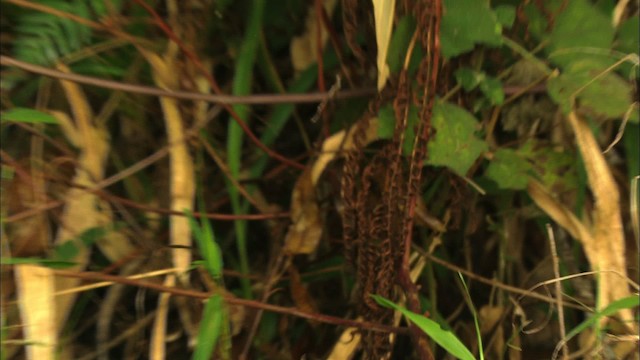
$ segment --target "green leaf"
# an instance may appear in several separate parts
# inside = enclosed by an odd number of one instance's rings
[[[480,84],[480,90],[490,102],[491,104],[496,105],[501,105],[504,101],[505,94],[503,89],[502,84],[497,78],[490,76],[486,76],[484,80]]]
[[[378,119],[378,137],[381,139],[392,139],[395,131],[395,113],[392,105],[386,105],[379,110]],[[407,155],[411,154],[413,147],[413,143],[415,135],[415,126],[418,121],[418,110],[416,106],[410,106],[408,115],[407,116],[407,129],[406,127],[403,148],[403,154]]]
[[[222,276],[223,262],[221,250],[215,240],[214,234],[208,219],[202,219],[202,226],[200,226],[190,210],[186,210],[184,211],[189,221],[190,227],[204,260],[205,267],[212,277],[214,279],[220,279]]]
[[[14,51],[16,58],[36,64],[47,65],[64,56],[78,50],[90,42],[92,30],[88,27],[77,22],[57,15],[34,12],[28,12],[18,17],[17,21]],[[59,0],[44,0],[40,3],[62,12],[89,19],[91,15],[88,6],[89,1],[81,0],[71,2]]]
[[[76,245],[74,241],[66,241],[55,247],[53,254],[53,258],[60,261],[66,261],[71,260],[77,256],[79,252],[78,246]]]
[[[498,21],[503,27],[507,28],[511,28],[515,20],[516,12],[515,7],[510,5],[499,5],[494,10]]]
[[[36,123],[53,124],[57,124],[57,121],[55,117],[47,113],[32,109],[26,108],[14,108],[1,113],[0,118],[2,122],[9,121],[19,122],[26,123]]]
[[[502,31],[502,27],[497,18],[496,14],[492,12],[486,1],[470,0],[445,0],[443,4],[444,8],[440,31],[441,48],[443,57],[450,58],[472,50],[475,45],[480,43],[495,47],[501,45],[502,41],[501,35]]]
[[[586,320],[581,323],[569,332],[566,337],[567,341],[594,324],[600,320],[601,318],[613,315],[621,310],[626,309],[632,309],[637,308],[640,304],[640,299],[637,295],[633,295],[612,302],[606,307],[600,311],[595,313]]]
[[[602,72],[595,70],[583,71],[577,72],[566,72],[557,77],[550,79],[547,84],[548,93],[554,101],[560,105],[564,112],[570,111],[572,106],[571,97],[577,94],[577,98],[581,107],[587,107],[598,114],[605,117],[610,118],[622,117],[631,105],[632,101],[632,89],[630,84],[614,73],[609,73],[597,78]]]
[[[393,108],[391,105],[386,105],[381,107],[378,114],[378,138],[383,139],[391,139],[393,138],[395,123],[395,116]]]
[[[81,246],[88,248],[92,246],[96,241],[102,238],[106,235],[107,231],[106,227],[93,227],[80,234],[77,238],[68,240],[61,243],[54,248],[51,260],[55,262],[70,262],[78,255]]]
[[[438,323],[422,315],[414,313],[380,296],[371,294],[371,297],[380,305],[386,307],[391,308],[400,312],[408,319],[417,326],[440,346],[452,355],[459,359],[468,360],[475,360],[475,358],[466,346],[451,332],[443,329]]]
[[[477,138],[474,134],[479,125],[476,119],[464,109],[449,103],[445,103],[437,102],[434,106],[432,120],[432,125],[436,129],[436,133],[429,143],[427,164],[441,166],[445,166],[449,168],[459,175],[464,176],[471,166],[482,153],[488,149],[487,144],[482,140]]]
[[[510,149],[499,149],[495,152],[493,160],[490,163],[484,175],[498,184],[498,188],[505,189],[520,190],[525,189],[529,180],[529,174],[532,169],[531,165],[515,151]]]
[[[546,34],[546,30],[548,26],[548,22],[546,17],[539,9],[537,4],[529,2],[523,6],[523,11],[525,15],[528,20],[527,28],[528,32],[532,34],[538,40],[542,38]]]
[[[37,258],[0,258],[0,265],[12,265],[31,264],[45,266],[50,268],[59,269],[68,268],[77,265],[76,262],[56,260]]]
[[[465,91],[471,91],[479,85],[482,92],[492,105],[498,105],[504,103],[504,93],[501,82],[497,78],[487,75],[481,71],[477,71],[467,67],[462,67],[455,72],[456,81],[462,86]]]
[[[205,306],[204,315],[200,323],[197,340],[197,344],[192,357],[193,360],[207,360],[211,359],[215,347],[222,331],[224,310],[224,302],[220,294],[213,294],[208,300]]]
[[[575,154],[567,151],[560,151],[552,148],[545,144],[539,144],[534,140],[530,140],[518,149],[517,153],[520,158],[527,159],[532,168],[535,175],[547,188],[552,189],[557,193],[562,193],[575,190],[578,182],[575,167],[576,160]]]
[[[416,22],[413,16],[408,15],[399,20],[392,35],[387,55],[387,63],[391,72],[396,73],[402,69],[405,59],[407,50],[416,27]]]
[[[600,11],[587,0],[574,0],[567,2],[566,8],[555,19],[555,25],[551,33],[549,47],[551,62],[563,67],[584,59],[588,57],[598,61],[597,68],[603,69],[615,62],[610,56],[595,55],[594,50],[601,50],[606,55],[611,47],[614,36],[614,30],[611,23],[610,16],[606,15]]]
[[[484,72],[474,70],[468,67],[462,67],[455,71],[455,77],[458,84],[460,84],[465,91],[471,91],[477,87],[485,78]]]
[[[637,31],[640,27],[640,17],[635,16],[628,19],[621,24],[618,29],[617,36],[616,34],[615,48],[625,53],[629,53],[633,54],[638,52],[638,48],[640,48],[640,33]]]

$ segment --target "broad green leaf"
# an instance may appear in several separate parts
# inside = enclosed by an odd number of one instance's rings
[[[397,73],[402,69],[405,59],[407,50],[416,27],[416,22],[413,16],[407,15],[398,21],[392,36],[389,46],[387,57],[387,62],[392,73]],[[415,48],[414,53],[415,55]]]
[[[517,150],[519,157],[527,159],[531,165],[536,177],[549,189],[553,189],[557,193],[561,193],[574,190],[577,184],[576,163],[575,154],[565,151],[556,150],[544,144],[540,145],[534,140],[530,140]]]
[[[640,47],[640,34],[638,30],[640,27],[640,17],[634,16],[624,21],[618,28],[615,41],[614,42],[614,49],[623,53],[638,56],[638,50]],[[636,63],[630,62],[626,62],[620,65],[616,70],[623,78],[627,79],[640,78],[640,73],[636,56]]]
[[[484,72],[474,70],[468,67],[462,67],[455,71],[455,77],[458,84],[460,84],[465,91],[470,91],[476,88],[485,78]]]
[[[501,45],[502,41],[501,35],[502,31],[502,27],[498,21],[496,14],[489,8],[488,2],[475,0],[445,0],[443,4],[444,8],[440,31],[441,48],[443,57],[450,58],[472,50],[476,44],[483,44],[491,46],[497,46]]]
[[[504,101],[505,94],[503,89],[502,84],[497,78],[490,76],[486,76],[484,80],[480,84],[480,90],[490,102],[491,104],[496,105],[501,105]]]
[[[464,176],[471,166],[476,160],[487,148],[487,144],[482,140],[473,135],[479,126],[476,119],[464,109],[449,103],[444,103],[438,102],[434,105],[432,119],[432,125],[437,131],[428,144],[428,156],[427,163],[431,165],[442,166],[446,166],[461,176]]]
[[[391,308],[400,312],[408,319],[417,326],[440,346],[452,355],[459,359],[468,360],[475,360],[475,358],[469,350],[452,332],[445,330],[436,322],[422,315],[414,313],[380,296],[371,294],[372,298],[380,305],[386,307]]]
[[[395,123],[395,116],[393,108],[391,105],[387,105],[380,108],[378,115],[378,137],[381,139],[391,139],[393,138]]]
[[[616,37],[615,46],[617,50],[627,53],[633,53],[637,54],[640,47],[640,34],[638,30],[640,27],[640,17],[634,16],[624,21],[619,27]]]
[[[396,118],[395,117],[395,113],[391,104],[383,107],[379,110],[378,121],[378,137],[381,139],[392,139],[394,134]],[[415,126],[418,120],[418,109],[414,106],[410,106],[407,121],[407,127],[405,131],[405,136],[403,146],[403,154],[407,155],[411,154],[415,135]]]
[[[504,103],[504,93],[501,82],[497,78],[487,75],[481,71],[477,71],[467,67],[462,67],[455,72],[456,81],[462,86],[465,91],[470,91],[479,86],[481,91],[492,105],[498,105]]]
[[[498,187],[502,189],[522,190],[526,188],[529,180],[529,175],[532,169],[531,165],[515,151],[510,149],[498,149],[495,154],[486,171],[485,176],[497,183]]]
[[[14,108],[1,113],[0,118],[2,122],[9,121],[19,122],[26,123],[35,123],[56,124],[58,123],[55,117],[47,113],[32,109],[26,108]]]
[[[503,27],[507,28],[511,28],[515,20],[516,12],[514,6],[508,5],[499,5],[494,10],[498,21]]]
[[[68,241],[62,243],[54,248],[53,258],[60,261],[66,261],[74,259],[78,255],[79,251],[78,247],[74,241]]]
[[[577,94],[577,98],[581,107],[587,107],[598,114],[608,118],[614,118],[623,116],[628,109],[632,102],[632,89],[629,83],[625,81],[615,73],[609,73],[595,79],[601,72],[597,70],[583,71],[577,72],[567,72],[549,80],[547,86],[548,92],[552,99],[561,106],[564,112],[570,111],[572,106],[571,102],[573,94]]]
[[[540,40],[546,34],[546,30],[548,26],[548,20],[535,3],[530,2],[523,5],[523,11],[525,15],[528,20],[527,29],[530,34],[538,40]]]
[[[568,2],[566,7],[556,18],[554,22],[555,25],[551,33],[549,46],[550,60],[554,63],[562,67],[569,65],[586,57],[592,58],[598,62],[596,69],[604,69],[615,61],[607,56],[594,54],[594,50],[601,50],[606,54],[611,47],[614,36],[614,30],[612,26],[610,16],[601,12],[587,0],[573,0]]]
[[[212,358],[212,355],[219,338],[222,331],[224,315],[224,302],[220,294],[215,294],[210,297],[205,306],[204,311],[204,315],[200,323],[197,340],[197,344],[192,357],[193,360],[208,360]]]

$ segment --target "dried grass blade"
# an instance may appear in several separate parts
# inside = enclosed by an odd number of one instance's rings
[[[45,360],[54,359],[57,340],[57,330],[54,303],[54,279],[50,268],[26,264],[15,266],[16,283],[18,290],[18,302],[22,320],[24,324],[23,333],[27,343],[26,347],[27,359],[32,360]]]
[[[611,270],[626,275],[625,243],[620,208],[620,195],[612,174],[598,144],[587,123],[573,111],[568,116],[569,122],[575,134],[577,143],[584,162],[590,187],[595,199],[595,206],[593,218],[594,223],[592,244],[584,249],[592,248],[598,252],[591,255],[587,254],[593,268],[599,270]],[[628,286],[624,279],[607,272],[602,274],[600,283],[601,307],[605,307],[616,300],[628,297],[630,294]],[[628,309],[622,309],[618,313],[623,321],[630,327],[634,327],[633,313]]]

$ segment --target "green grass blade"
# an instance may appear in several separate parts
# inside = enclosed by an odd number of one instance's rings
[[[606,307],[600,311],[595,313],[590,317],[571,330],[567,335],[566,338],[567,341],[594,324],[604,317],[610,316],[616,313],[621,310],[626,309],[632,309],[640,306],[640,299],[637,295],[633,295],[615,301],[611,303]]]
[[[211,296],[205,306],[204,315],[201,321],[198,333],[197,344],[192,357],[193,360],[207,360],[211,359],[214,350],[222,331],[224,314],[224,305],[222,297],[217,294]]]
[[[233,83],[233,95],[246,95],[250,93],[252,84],[253,68],[259,43],[265,4],[265,0],[253,0],[251,7],[248,25],[236,65]],[[229,124],[227,149],[229,167],[231,176],[238,178],[240,172],[243,137],[243,129],[234,121]],[[249,268],[246,239],[246,221],[238,220],[234,223],[241,274],[249,274]],[[242,203],[238,190],[227,180],[227,186],[234,214],[242,214],[246,212],[246,205]],[[240,118],[247,121],[249,113],[249,107],[245,105],[235,105],[234,110]],[[248,278],[244,277],[241,281],[244,298],[252,298],[251,287]]]
[[[53,116],[49,114],[39,111],[33,109],[25,108],[15,108],[3,112],[0,116],[0,121],[4,122],[7,121],[11,121],[25,123],[35,123],[54,124],[58,124],[57,119]]]
[[[472,302],[470,292],[462,275],[459,271],[458,274],[463,286],[466,293],[466,301],[472,313],[476,332],[479,349],[479,355],[481,360],[484,360],[484,352],[482,342],[482,338],[476,309]]]
[[[200,226],[191,212],[185,209],[185,213],[189,220],[190,227],[200,250],[204,261],[205,267],[212,277],[217,280],[222,277],[223,262],[221,250],[215,240],[214,234],[208,219],[202,219],[202,226]]]
[[[400,312],[408,319],[417,326],[439,345],[448,352],[459,359],[466,360],[475,360],[475,358],[469,350],[452,332],[445,330],[436,322],[422,315],[414,313],[380,296],[371,294],[371,296],[376,302],[382,306],[394,309]]]

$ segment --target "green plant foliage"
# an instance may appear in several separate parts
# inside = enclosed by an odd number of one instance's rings
[[[459,359],[467,360],[476,359],[465,345],[451,332],[442,328],[441,325],[430,319],[422,315],[414,313],[380,296],[371,294],[371,296],[379,305],[399,311],[408,319],[417,326],[439,345],[448,352]]]
[[[617,300],[611,303],[606,307],[600,311],[596,312],[570,331],[569,331],[565,337],[566,341],[574,337],[589,327],[597,325],[597,324],[602,318],[611,316],[624,309],[636,309],[640,304],[640,297],[635,295]]]
[[[107,233],[107,229],[103,227],[95,227],[87,230],[80,234],[77,239],[66,241],[55,247],[52,258],[58,261],[69,261],[76,257],[79,251],[78,244],[82,244],[82,246],[89,247],[93,245],[98,240],[104,237]]]
[[[544,184],[551,189],[555,189],[559,191],[566,191],[576,189],[577,176],[575,167],[576,159],[574,155],[566,151],[556,150],[547,145],[542,145],[532,140],[522,146],[518,151],[519,156],[528,160],[533,167],[534,175]]]
[[[378,116],[379,125],[378,130],[378,137],[382,139],[389,139],[393,138],[396,119],[395,118],[395,113],[392,105],[386,105],[380,109]],[[403,154],[407,155],[411,154],[413,146],[413,140],[415,136],[415,126],[418,121],[418,109],[414,106],[410,106],[407,118],[407,129],[406,127],[403,148]]]
[[[9,266],[10,265],[19,265],[26,264],[39,265],[48,267],[56,269],[68,268],[78,264],[74,263],[76,262],[57,260],[38,258],[34,258],[30,257],[28,258],[0,258],[0,264]]]
[[[475,45],[480,43],[491,46],[497,46],[501,45],[502,41],[501,35],[502,31],[502,27],[496,15],[489,7],[488,3],[484,1],[470,0],[445,0],[443,3],[444,11],[444,15],[442,19],[440,31],[441,48],[443,57],[450,58],[472,50]]]
[[[477,87],[479,88],[491,105],[501,105],[504,101],[504,92],[501,81],[494,77],[487,75],[485,72],[477,71],[467,67],[462,67],[455,72],[455,76],[458,83],[467,91],[471,91]]]
[[[474,134],[479,125],[476,119],[464,109],[449,103],[438,102],[434,106],[432,120],[432,124],[436,131],[435,135],[428,145],[428,164],[447,167],[458,174],[463,176],[482,152],[486,151],[487,147],[485,142],[477,138]],[[395,114],[391,104],[381,108],[378,115],[378,137],[382,139],[392,139],[395,123]],[[405,140],[403,144],[403,153],[407,155],[411,154],[415,135],[415,126],[418,121],[418,109],[412,105],[409,110],[407,121],[407,128],[405,132]]]
[[[639,16],[635,16],[628,19],[621,24],[618,29],[614,46],[616,49],[625,53],[637,54],[640,47],[640,34],[638,29],[640,29],[640,25]]]
[[[593,50],[610,50],[614,37],[614,30],[612,26],[610,17],[600,11],[587,0],[573,0],[568,2],[566,8],[557,16],[554,27],[550,35],[548,49],[550,53],[550,60],[555,64],[565,68],[590,57],[595,62],[589,62],[597,69],[603,70],[614,62],[610,57],[598,55],[591,55]]]
[[[474,89],[484,80],[485,76],[484,72],[474,70],[468,67],[461,67],[454,73],[457,83],[466,91],[471,91]]]
[[[510,149],[498,149],[496,152],[485,173],[487,177],[495,182],[500,189],[522,190],[526,188],[532,168],[532,166],[515,151]]]
[[[28,12],[20,16],[15,29],[17,36],[15,41],[14,53],[17,58],[32,63],[43,65],[48,65],[90,43],[92,30],[84,25],[70,19],[65,18],[45,13],[35,12]],[[93,16],[92,12],[99,17],[105,14],[106,10],[101,1],[81,0],[70,1],[52,0],[45,0],[38,3],[52,8],[87,19]]]
[[[436,102],[433,109],[432,124],[436,131],[436,133],[428,145],[428,156],[427,163],[431,165],[441,166],[445,166],[461,176],[464,176],[471,166],[482,153],[488,149],[487,144],[482,140],[476,137],[475,133],[479,126],[477,120],[468,112],[462,108],[449,103]]]
[[[505,28],[511,28],[515,20],[516,14],[516,10],[514,6],[508,5],[499,5],[494,9],[498,22]]]
[[[222,331],[224,316],[224,305],[223,298],[218,294],[213,294],[208,300],[204,309],[204,314],[199,327],[197,342],[192,358],[194,360],[206,360],[211,359],[214,350]]]
[[[11,121],[15,122],[30,123],[57,124],[58,123],[55,117],[47,113],[27,108],[14,108],[1,113],[0,118],[1,122]]]
[[[408,15],[399,20],[395,28],[390,43],[387,56],[387,62],[392,73],[397,73],[402,69],[410,42],[416,27],[416,19],[412,16]],[[421,48],[414,48],[409,69],[410,72],[415,69],[419,60],[419,53],[416,51]]]
[[[596,113],[607,118],[621,117],[625,114],[631,105],[632,101],[631,93],[632,91],[631,85],[615,73],[607,73],[597,78],[602,72],[595,70],[586,70],[567,72],[549,80],[547,86],[548,92],[551,98],[560,105],[565,113],[569,112],[573,105],[574,96],[579,102],[580,106],[589,108]]]
[[[548,24],[546,17],[542,14],[540,10],[535,3],[531,2],[523,6],[523,11],[525,15],[528,20],[528,25],[527,30],[535,39],[540,40],[545,34]]]
[[[190,228],[193,233],[204,260],[205,267],[214,280],[221,279],[222,275],[223,264],[222,253],[220,248],[215,240],[214,234],[208,219],[202,219],[202,226],[199,226],[198,223],[193,215],[190,211],[184,211],[189,220]]]

